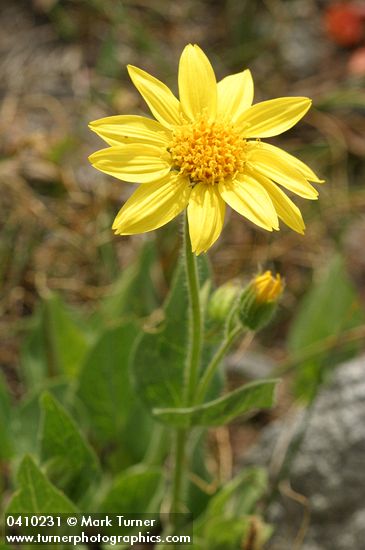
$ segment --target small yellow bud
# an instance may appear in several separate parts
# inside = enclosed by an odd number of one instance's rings
[[[280,274],[278,274],[274,277],[270,271],[266,271],[266,272],[262,274],[257,276],[253,279],[252,283],[254,287],[256,296],[256,301],[260,303],[265,303],[275,301],[279,298],[282,293],[283,289],[283,285],[282,280]]]
[[[248,285],[243,292],[240,301],[238,315],[241,323],[248,328],[256,331],[262,328],[270,322],[276,310],[278,302],[283,290],[283,283],[280,275],[273,276],[270,270],[264,273],[256,276]]]

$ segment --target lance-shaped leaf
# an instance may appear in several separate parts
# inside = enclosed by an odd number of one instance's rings
[[[158,508],[157,498],[162,496],[160,492],[161,485],[163,478],[161,469],[154,467],[147,467],[140,465],[125,470],[114,479],[110,488],[100,505],[100,512],[119,513],[127,512],[130,514],[137,514],[151,512]]]
[[[151,333],[144,333],[137,343],[131,362],[131,373],[137,390],[140,396],[149,409],[161,405],[165,407],[178,407],[182,405],[183,374],[186,360],[187,344],[187,326],[188,298],[186,289],[184,272],[180,263],[175,275],[171,291],[164,309],[165,319],[161,327]]]
[[[329,265],[321,280],[309,290],[299,307],[288,336],[288,347],[292,355],[292,360],[299,365],[295,370],[295,390],[297,395],[305,399],[312,399],[328,375],[330,370],[339,363],[355,355],[359,352],[362,346],[361,340],[343,339],[341,346],[335,347],[336,339],[340,343],[342,336],[346,331],[362,325],[365,319],[364,311],[359,297],[347,273],[341,257],[335,256]]]
[[[128,365],[130,353],[138,330],[134,323],[125,323],[120,326],[105,330],[88,354],[81,370],[77,394],[86,409],[90,423],[90,430],[102,444],[119,442],[123,440],[122,434],[127,421],[130,409],[133,403],[133,394],[129,379]]]
[[[182,407],[184,375],[188,350],[188,323],[189,303],[185,271],[181,261],[177,267],[173,280],[171,290],[164,307],[164,322],[154,330],[143,334],[138,341],[131,359],[131,374],[136,388],[142,400],[149,410],[157,406],[170,407]],[[210,275],[210,269],[207,261],[204,257],[198,259],[198,270],[201,287]]]
[[[21,364],[28,386],[33,389],[37,386],[43,386],[46,376],[65,375],[69,377],[75,377],[81,365],[88,346],[87,337],[74,320],[74,313],[69,311],[58,295],[50,294],[43,302],[34,316],[32,330],[28,335],[21,352]]]
[[[264,495],[268,487],[267,473],[263,468],[249,467],[223,486],[211,499],[205,511],[194,524],[194,539],[204,541],[202,548],[232,550],[242,547],[247,547],[242,542],[255,541],[254,547],[261,548],[261,543],[266,541],[271,532],[269,526],[265,525],[260,518],[254,515],[259,501]],[[254,533],[254,539],[251,538]]]
[[[43,514],[47,513],[51,514],[60,513],[77,513],[78,511],[74,504],[48,480],[30,456],[26,454],[20,465],[18,473],[18,490],[14,495],[11,500],[6,511],[9,514],[23,514],[28,513]]]
[[[46,462],[47,472],[50,479],[74,501],[80,501],[85,495],[88,489],[93,482],[97,481],[100,475],[100,470],[97,458],[93,450],[81,434],[74,421],[66,411],[48,392],[41,397],[41,405],[43,414],[41,436],[41,455],[42,461]]]
[[[243,544],[249,531],[250,521],[250,517],[234,518],[227,518],[218,516],[211,519],[205,527],[204,534],[204,540],[206,543],[206,548],[213,550],[236,550],[239,548],[244,548]]]
[[[243,514],[250,514],[254,513],[257,502],[265,493],[268,487],[268,482],[267,473],[265,469],[257,467],[248,467],[227,483],[212,497],[204,514],[205,518],[216,516],[237,516]]]
[[[210,519],[206,524],[203,533],[195,538],[202,540],[202,550],[236,550],[240,548],[256,550],[261,549],[272,533],[272,529],[270,525],[265,524],[259,516],[248,515],[239,517],[225,517],[217,516]]]
[[[11,420],[11,430],[13,434],[14,444],[15,450],[18,456],[22,457],[26,454],[38,453],[38,433],[41,416],[41,410],[39,402],[42,393],[39,389],[35,389],[32,393],[21,401],[13,412]],[[46,381],[44,385],[46,390],[54,396],[60,402],[67,406],[70,402],[71,390],[70,384],[63,379],[52,379]]]
[[[113,286],[111,293],[104,300],[101,307],[100,316],[100,321],[108,322],[112,319],[119,319],[134,316],[139,317],[143,317],[151,313],[157,305],[156,292],[153,284],[152,275],[152,270],[156,262],[156,249],[153,241],[147,241],[141,249],[140,253],[135,262],[122,271],[122,273]]]
[[[275,388],[279,380],[275,379],[258,381],[243,386],[224,396],[199,406],[184,408],[156,408],[152,411],[154,416],[158,419],[174,427],[183,429],[192,426],[203,425],[201,426],[223,425],[229,422],[238,416],[258,409],[269,408],[274,405],[275,395]]]

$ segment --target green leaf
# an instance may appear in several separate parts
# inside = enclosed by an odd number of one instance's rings
[[[179,407],[182,403],[183,376],[186,357],[187,337],[187,295],[184,272],[181,263],[179,263],[165,307],[165,321],[160,329],[152,333],[144,333],[139,340],[131,360],[131,372],[137,390],[141,398],[149,409],[157,406],[170,407]]]
[[[12,417],[11,403],[10,402],[9,392],[6,386],[6,383],[0,371],[0,460],[6,460],[10,458],[13,452],[13,447],[11,431],[9,428],[10,426],[10,421]]]
[[[155,512],[162,496],[160,491],[163,478],[161,469],[142,466],[135,466],[125,471],[116,477],[111,487],[105,496],[100,506],[100,512],[111,513],[120,513],[127,512],[130,514],[138,514],[150,512]]]
[[[249,467],[222,487],[211,499],[205,511],[194,524],[194,535],[196,539],[204,541],[203,548],[215,548],[213,539],[217,540],[219,550],[225,544],[230,548],[241,548],[240,544],[247,536],[259,501],[267,491],[268,483],[266,469],[255,467]],[[260,526],[260,541],[266,532],[264,524],[257,518],[254,523]],[[219,533],[220,529],[229,531],[221,536]],[[220,525],[220,528],[216,534],[216,525]],[[241,531],[238,526],[240,524],[245,528]],[[207,540],[212,541],[207,544]]]
[[[142,461],[147,450],[156,428],[162,428],[161,424],[153,420],[144,407],[140,400],[136,398],[131,405],[126,423],[124,427],[120,447],[124,454],[128,453],[128,466]],[[167,448],[161,448],[161,461],[163,461],[167,453],[169,442],[168,437],[165,437],[165,445],[161,446]],[[128,447],[123,443],[128,441]],[[130,392],[133,393],[133,387]]]
[[[88,347],[86,339],[84,335],[74,321],[72,315],[66,308],[59,296],[53,294],[45,301],[44,320],[46,324],[46,337],[49,347],[49,352],[53,357],[56,372],[63,373],[72,377],[76,376],[80,368]]]
[[[240,548],[254,550],[261,550],[271,535],[273,530],[270,525],[264,523],[259,516],[247,515],[239,517],[225,517],[217,516],[213,517],[205,524],[203,533],[196,538],[201,539],[201,548],[205,550],[236,550]]]
[[[251,467],[246,469],[222,487],[211,499],[205,513],[205,517],[213,516],[234,515],[234,516],[254,513],[256,505],[259,499],[263,497],[268,487],[267,471],[262,468],[256,467]]]
[[[122,441],[123,430],[128,420],[128,416],[134,400],[133,392],[129,380],[128,366],[131,349],[138,331],[137,327],[132,323],[126,323],[115,328],[109,329],[103,333],[88,354],[81,370],[77,394],[87,411],[91,431],[102,444]]]
[[[329,265],[327,272],[320,282],[311,289],[301,303],[299,309],[288,336],[288,347],[294,360],[296,357],[299,367],[296,372],[295,389],[297,395],[309,399],[314,396],[318,388],[327,376],[328,369],[357,353],[360,347],[360,342],[352,342],[333,350],[333,345],[340,336],[347,330],[363,324],[365,320],[365,316],[358,296],[346,272],[342,259],[337,255]],[[322,346],[329,338],[329,346]]]
[[[28,386],[33,388],[37,385],[42,386],[45,378],[63,374],[71,377],[75,377],[81,365],[88,347],[86,337],[74,320],[74,314],[71,314],[62,301],[60,297],[55,294],[51,294],[43,301],[41,306],[35,315],[33,328],[26,340],[21,353],[21,364]]]
[[[110,323],[111,320],[119,320],[132,315],[136,317],[144,317],[150,314],[157,306],[157,301],[152,278],[152,269],[156,262],[156,253],[155,246],[153,241],[147,241],[142,248],[136,262],[124,269],[120,277],[113,286],[111,294],[107,296],[102,305],[100,315],[103,320]]]
[[[189,442],[190,453],[189,465],[190,473],[207,485],[213,482],[212,473],[209,471],[207,462],[208,444],[208,431],[202,428],[201,429],[197,429],[191,434]],[[205,509],[210,499],[209,493],[192,480],[188,483],[186,491],[187,495],[186,500],[186,506],[190,513],[195,517],[199,517]]]
[[[77,513],[78,511],[72,502],[60,491],[55,487],[52,484],[41,471],[31,457],[27,454],[22,461],[18,473],[18,490],[13,496],[7,508],[6,513],[11,514],[36,513],[34,514],[47,513],[51,514],[60,513]]]
[[[47,472],[50,479],[57,487],[61,489],[74,501],[79,501],[83,499],[91,484],[98,480],[100,474],[100,470],[97,458],[93,450],[85,440],[74,422],[67,412],[48,392],[41,396],[41,403],[43,418],[40,442],[40,450],[41,460],[46,463]]]
[[[210,520],[205,527],[204,534],[204,548],[211,550],[236,550],[240,548],[244,548],[243,543],[249,533],[250,525],[250,518],[224,518],[217,516]]]
[[[275,379],[268,380],[256,381],[245,385],[224,396],[199,406],[187,408],[156,408],[152,411],[154,416],[158,419],[176,428],[184,429],[193,426],[201,425],[203,426],[222,425],[228,423],[236,417],[245,413],[258,409],[273,407],[275,399],[275,389],[279,380]]]
[[[81,371],[77,396],[83,407],[86,427],[96,442],[102,447],[108,447],[107,460],[108,466],[113,472],[142,460],[147,448],[154,422],[138,399],[134,398],[134,391],[130,382],[130,376],[128,368],[130,353],[139,329],[131,322],[126,322],[120,326],[106,330],[101,336],[89,353]]]
[[[204,291],[203,289],[207,281],[212,279],[213,275],[212,265],[209,259],[209,256],[205,254],[197,257],[197,268],[201,291],[203,295],[200,299],[204,298]]]
[[[21,371],[29,388],[33,388],[38,385],[42,384],[47,374],[47,365],[48,365],[44,335],[42,315],[43,307],[39,306],[34,314],[32,318],[32,326],[30,331],[27,335],[22,346],[20,361]]]
[[[42,390],[36,389],[32,394],[23,400],[14,411],[11,421],[11,428],[14,438],[14,446],[18,456],[22,456],[27,453],[36,453],[38,450],[38,435],[41,416],[39,401]],[[70,387],[68,383],[63,380],[52,380],[45,384],[46,389],[60,401],[64,404],[67,402],[70,395]]]
[[[153,333],[149,332],[144,333],[138,341],[131,359],[131,371],[135,386],[140,397],[150,411],[156,406],[171,407],[177,407],[182,406],[182,398],[187,349],[187,337],[188,299],[185,270],[182,261],[179,261],[173,279],[170,292],[164,306],[164,322]],[[198,274],[202,286],[210,274],[209,261],[204,257],[198,259]]]

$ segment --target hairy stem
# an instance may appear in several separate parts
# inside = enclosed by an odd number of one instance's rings
[[[185,373],[185,397],[184,401],[186,406],[191,406],[193,402],[199,375],[202,341],[202,324],[199,289],[199,281],[196,257],[192,253],[187,217],[186,215],[184,226],[185,264],[188,288],[190,310],[189,323],[189,343],[188,360]]]
[[[195,401],[196,405],[202,402],[208,390],[213,377],[221,361],[237,337],[243,330],[242,326],[236,326],[226,336],[205,370],[197,390]]]
[[[186,435],[186,430],[176,430],[175,437],[175,464],[173,481],[172,494],[171,513],[176,514],[181,512],[181,492],[182,486],[185,461],[185,451]],[[174,518],[173,523],[177,526],[176,518]]]
[[[187,215],[185,215],[184,228],[184,255],[187,283],[189,303],[189,341],[188,356],[184,379],[184,390],[183,397],[184,405],[188,407],[193,404],[194,398],[199,376],[202,342],[202,322],[200,302],[198,272],[196,258],[192,252],[188,224]],[[175,466],[172,491],[172,500],[171,511],[174,513],[181,511],[181,506],[185,465],[186,461],[185,456],[185,449],[189,431],[178,429],[175,435]]]

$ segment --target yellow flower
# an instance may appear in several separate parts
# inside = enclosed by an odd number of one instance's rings
[[[217,83],[213,69],[207,57],[197,45],[187,45],[181,55],[178,80],[180,100],[163,83],[139,68],[128,65],[130,77],[148,105],[156,120],[140,116],[126,115],[108,117],[91,122],[90,127],[111,146],[96,152],[88,158],[95,168],[127,182],[141,184],[120,210],[112,226],[116,234],[127,235],[151,231],[166,224],[187,208],[189,228],[193,251],[197,254],[207,251],[218,238],[223,226],[226,204],[257,225],[269,231],[279,229],[278,217],[296,232],[303,233],[305,227],[299,209],[283,191],[282,187],[306,199],[317,199],[318,192],[309,182],[322,183],[310,168],[298,159],[279,148],[259,140],[281,134],[296,124],[310,108],[311,100],[304,97],[286,97],[261,102],[252,106],[253,94],[253,81],[249,70],[229,76]]]

